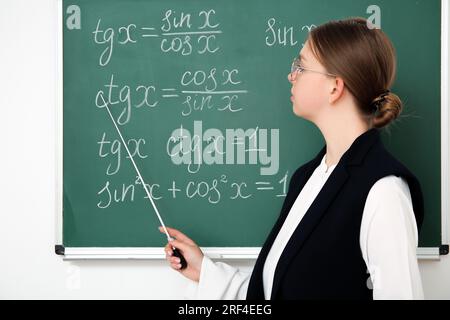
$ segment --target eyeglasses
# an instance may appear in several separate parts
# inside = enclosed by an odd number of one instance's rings
[[[300,64],[300,60],[299,58],[295,58],[292,63],[291,68],[290,74],[292,75],[292,79],[294,80],[297,78],[297,74],[306,71],[322,74],[327,76],[336,77],[337,75],[329,73],[318,71],[313,70],[306,68],[305,68]]]

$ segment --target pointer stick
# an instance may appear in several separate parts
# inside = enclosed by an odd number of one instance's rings
[[[136,164],[118,127],[116,123],[102,94],[101,93],[101,98],[117,131],[126,150],[136,171],[144,189],[162,226],[167,237],[168,241],[172,240],[161,217],[157,208],[148,190],[144,181]],[[181,269],[187,268],[187,263],[185,259],[179,250],[172,246],[173,252],[173,256],[180,258]]]

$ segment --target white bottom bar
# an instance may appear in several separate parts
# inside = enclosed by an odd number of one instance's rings
[[[418,259],[423,260],[440,260],[440,256],[439,251],[440,253],[439,247],[419,247],[416,252],[417,254]]]
[[[86,248],[70,247],[65,249],[64,260],[95,259],[165,259],[165,255],[164,248],[154,247],[132,248],[116,248],[94,247]],[[205,254],[214,259],[256,259],[259,253],[260,248],[247,247],[235,248],[207,247],[209,248],[200,248]]]
[[[146,259],[165,259],[165,255],[164,248],[153,247],[133,248],[103,248],[105,247],[79,248],[70,247],[65,249],[64,260],[74,260],[97,259],[101,260],[108,259],[114,260],[119,259],[135,259],[139,260]],[[203,252],[211,258],[216,259],[231,259],[235,260],[244,259],[256,259],[261,249],[258,247],[238,247],[234,248],[214,247],[209,247],[205,248],[201,248]],[[435,247],[430,247],[426,248],[417,248],[417,258],[423,260],[440,260],[439,248]]]

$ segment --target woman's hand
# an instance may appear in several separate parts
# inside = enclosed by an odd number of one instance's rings
[[[195,242],[181,232],[177,230],[172,228],[166,227],[169,234],[172,238],[176,238],[175,240],[171,241],[165,246],[166,258],[171,265],[174,270],[178,271],[186,277],[192,280],[197,282],[199,281],[202,262],[204,256],[200,248],[196,244]],[[187,263],[187,267],[181,271],[181,266],[180,259],[174,256],[172,256],[173,252],[172,247],[177,248],[184,257]],[[165,233],[163,227],[159,227],[160,232]]]

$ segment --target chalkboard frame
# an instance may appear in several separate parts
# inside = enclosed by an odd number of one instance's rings
[[[154,259],[158,260],[165,259],[164,247],[120,247],[116,248],[108,247],[91,247],[75,248],[63,246],[63,139],[63,29],[62,16],[63,0],[57,0],[55,16],[58,18],[55,24],[57,28],[56,32],[56,96],[55,111],[56,143],[55,147],[56,153],[56,181],[55,185],[56,189],[55,218],[56,229],[55,240],[55,254],[62,256],[64,260],[80,260],[93,259],[106,260],[129,259]],[[423,260],[439,260],[441,255],[449,254],[449,239],[450,201],[448,196],[450,192],[450,165],[449,161],[450,155],[450,132],[449,128],[450,122],[450,76],[449,72],[450,64],[448,29],[450,29],[450,6],[447,0],[441,0],[441,243],[441,247],[417,247],[417,258]],[[214,259],[257,259],[261,247],[201,247],[204,253]]]

